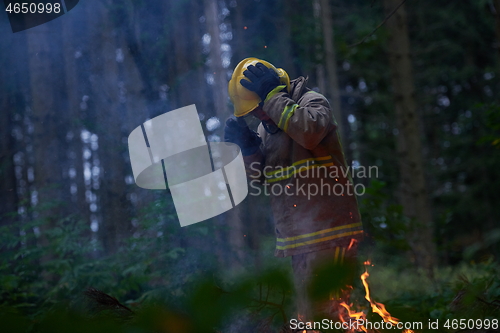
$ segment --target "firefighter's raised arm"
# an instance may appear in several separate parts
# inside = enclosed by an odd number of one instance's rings
[[[310,150],[314,149],[329,132],[336,128],[328,101],[324,96],[318,93],[311,91],[304,94],[296,100],[288,94],[289,88],[289,81],[288,76],[278,76],[279,70],[259,62],[254,65],[249,65],[245,71],[243,71],[244,78],[240,80],[240,84],[244,87],[258,95],[261,101],[260,105],[269,118],[282,130],[288,134],[291,138],[306,149]]]
[[[313,91],[310,91],[301,96],[298,101],[293,100],[286,92],[277,92],[274,94],[270,93],[266,99],[263,109],[275,123],[295,141],[306,149],[311,150],[317,146],[330,131],[336,129],[336,125],[327,99],[322,95]]]

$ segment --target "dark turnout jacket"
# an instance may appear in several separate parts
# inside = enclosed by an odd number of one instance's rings
[[[327,100],[324,96],[307,88],[305,78],[300,77],[292,82],[289,94],[279,88],[270,93],[264,102],[263,109],[280,129],[273,134],[268,133],[261,123],[258,129],[262,142],[260,149],[254,154],[244,158],[247,171],[252,188],[258,182],[265,186],[263,190],[271,196],[271,202],[275,223],[275,229],[277,240],[275,255],[281,257],[338,247],[347,248],[362,237],[362,225],[352,182],[346,164],[335,120]]]

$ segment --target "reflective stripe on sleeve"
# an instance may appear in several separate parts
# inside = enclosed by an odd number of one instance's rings
[[[300,235],[294,237],[282,238],[277,238],[277,244],[276,248],[280,250],[291,249],[318,243],[340,238],[354,235],[363,233],[362,226],[362,222],[326,229],[319,231],[311,233]],[[344,256],[344,250],[342,254]]]
[[[286,89],[286,85],[282,85],[278,86],[269,92],[264,101],[265,102],[266,102],[272,98],[276,93],[281,92],[285,87]]]
[[[283,131],[287,132],[289,122],[291,117],[299,106],[298,104],[295,104],[291,105],[287,105],[284,109],[281,115],[280,122],[279,120],[278,127],[281,128]]]

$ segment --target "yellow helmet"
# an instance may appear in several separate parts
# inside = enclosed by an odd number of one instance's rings
[[[266,67],[274,69],[278,75],[282,84],[286,85],[288,93],[290,90],[290,80],[288,74],[282,68],[277,68],[267,61],[254,58],[246,58],[239,63],[235,68],[228,86],[228,92],[231,100],[234,105],[234,115],[237,117],[241,117],[251,112],[258,106],[261,101],[260,97],[254,92],[247,89],[240,84],[240,80],[244,79],[248,80],[243,73],[250,65],[255,65],[260,62],[266,66]]]

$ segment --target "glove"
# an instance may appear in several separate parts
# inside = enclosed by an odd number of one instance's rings
[[[234,143],[238,145],[241,148],[243,156],[253,155],[259,148],[262,141],[258,134],[248,128],[248,126],[243,127],[239,125],[236,119],[232,118],[228,118],[225,125],[224,134],[224,141]]]
[[[257,63],[256,66],[250,65],[243,73],[250,81],[243,79],[240,80],[240,84],[244,87],[256,93],[261,98],[262,102],[266,99],[268,93],[281,84],[279,77],[276,72],[272,69],[267,67],[261,63]]]

